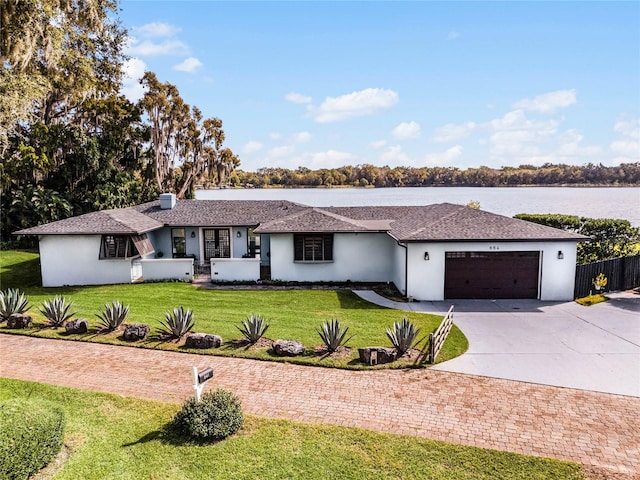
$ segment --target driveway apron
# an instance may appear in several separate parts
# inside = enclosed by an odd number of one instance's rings
[[[356,371],[300,366],[291,364],[161,351],[138,348],[36,338],[19,335],[0,334],[0,376],[179,403],[191,395],[191,368],[213,367],[214,376],[205,389],[220,387],[237,392],[247,413],[271,417],[332,424],[414,436],[538,456],[558,458],[583,463],[599,478],[637,478],[640,474],[640,398],[607,394],[425,369]]]
[[[454,304],[454,322],[469,339],[469,350],[461,356],[431,367],[436,370],[470,374],[601,392],[640,397],[640,295],[628,292],[610,293],[610,301],[587,307],[571,302],[542,302],[535,300],[452,300],[448,302],[421,302],[407,303],[391,302],[370,291],[355,292],[367,300],[390,308],[443,314]]]

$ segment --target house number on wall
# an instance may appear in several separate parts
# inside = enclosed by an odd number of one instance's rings
[[[499,250],[499,247],[497,246],[489,246],[489,250]]]

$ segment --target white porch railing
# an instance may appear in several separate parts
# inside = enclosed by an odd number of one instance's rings
[[[211,281],[256,281],[260,279],[260,258],[216,258],[211,260]]]

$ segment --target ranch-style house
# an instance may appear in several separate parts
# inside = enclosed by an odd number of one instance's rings
[[[160,194],[160,200],[131,207],[90,213],[18,231],[16,235],[38,235],[43,286],[112,284],[154,280],[190,280],[198,273],[210,274],[213,281],[257,281],[261,279],[307,282],[393,282],[403,294],[416,300],[437,300],[461,298],[529,298],[550,301],[573,299],[577,242],[588,240],[584,236],[459,205],[445,203],[422,206],[316,207],[285,201],[177,200],[174,194]]]

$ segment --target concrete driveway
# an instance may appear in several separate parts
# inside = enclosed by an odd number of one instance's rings
[[[446,302],[417,302],[409,304],[389,301],[369,291],[355,291],[364,299],[388,307],[404,310],[443,314],[454,304],[454,322],[469,339],[469,350],[461,356],[433,367],[437,370],[463,373],[579,389],[640,397],[640,295],[626,292],[608,294],[610,301],[588,307],[571,302],[554,303],[531,300],[454,300]]]

